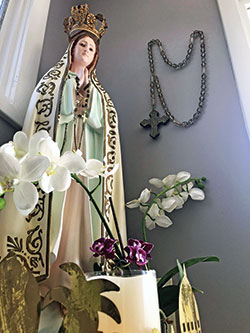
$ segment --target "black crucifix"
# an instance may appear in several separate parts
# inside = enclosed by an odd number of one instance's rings
[[[162,124],[166,124],[169,120],[169,119],[166,115],[160,116],[158,111],[154,110],[152,110],[149,114],[149,119],[144,119],[144,120],[140,122],[140,125],[144,127],[150,126],[151,127],[150,136],[154,139],[160,134],[158,128],[159,125]]]

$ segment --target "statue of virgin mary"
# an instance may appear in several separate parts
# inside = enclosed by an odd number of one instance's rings
[[[71,14],[64,22],[65,30],[69,37],[69,46],[60,61],[43,76],[32,95],[23,128],[28,136],[40,130],[47,130],[58,144],[61,152],[76,150],[80,150],[86,160],[94,158],[105,162],[108,170],[112,170],[115,164],[120,164],[117,172],[103,179],[102,183],[95,192],[95,199],[108,221],[112,231],[116,236],[109,199],[112,198],[123,239],[126,241],[126,230],[122,170],[117,114],[110,98],[97,79],[95,69],[99,54],[99,43],[107,28],[106,21],[102,14],[95,15],[89,12],[87,4],[72,7]],[[78,264],[86,271],[92,270],[91,263],[91,252],[89,248],[93,241],[105,234],[100,219],[85,193],[73,180],[67,192],[54,192],[47,195],[39,188],[39,201],[33,212],[25,218],[19,215],[10,199],[7,199],[7,205],[0,215],[0,255],[2,259],[10,251],[14,251],[21,261],[29,267],[39,281],[53,275],[53,286],[63,283],[58,265],[64,262],[74,262]],[[81,179],[92,189],[96,187],[98,179]],[[97,21],[101,22],[98,29]]]

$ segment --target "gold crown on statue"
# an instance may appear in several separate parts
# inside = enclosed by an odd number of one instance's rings
[[[74,36],[81,31],[86,31],[92,34],[99,40],[105,33],[107,29],[107,24],[106,20],[102,14],[95,15],[89,12],[88,5],[87,4],[83,5],[79,5],[71,7],[71,16],[65,18],[64,23],[65,31],[68,35],[70,40]],[[101,21],[101,25],[99,29],[97,27],[97,20]]]

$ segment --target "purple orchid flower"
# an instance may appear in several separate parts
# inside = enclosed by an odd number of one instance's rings
[[[94,242],[90,248],[90,250],[94,252],[94,257],[103,256],[107,259],[114,259],[115,256],[114,245],[117,241],[113,239],[102,237],[94,241]]]
[[[152,258],[150,254],[154,246],[153,244],[139,240],[134,239],[130,238],[128,241],[128,244],[124,249],[127,253],[128,254],[126,258],[130,263],[136,263],[136,265],[140,267],[145,265],[148,263],[148,259]]]

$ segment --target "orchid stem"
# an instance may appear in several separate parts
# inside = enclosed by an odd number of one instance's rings
[[[92,195],[92,191],[89,191],[89,190],[86,185],[82,182],[76,174],[71,174],[71,176],[76,182],[80,184],[87,193],[97,212],[108,234],[111,239],[115,239],[110,228],[109,228],[108,224],[98,206],[95,200]],[[117,253],[118,256],[122,259],[123,257],[121,252],[117,244],[115,243],[114,245],[116,249]]]
[[[89,192],[91,193],[92,195],[100,185],[101,183],[101,176],[99,176],[99,181],[95,188]]]
[[[111,195],[109,198],[110,203],[113,216],[116,229],[118,238],[119,240],[121,250],[123,257],[124,259],[125,257],[125,253],[124,251],[122,239],[119,226],[118,223],[115,211]]]

